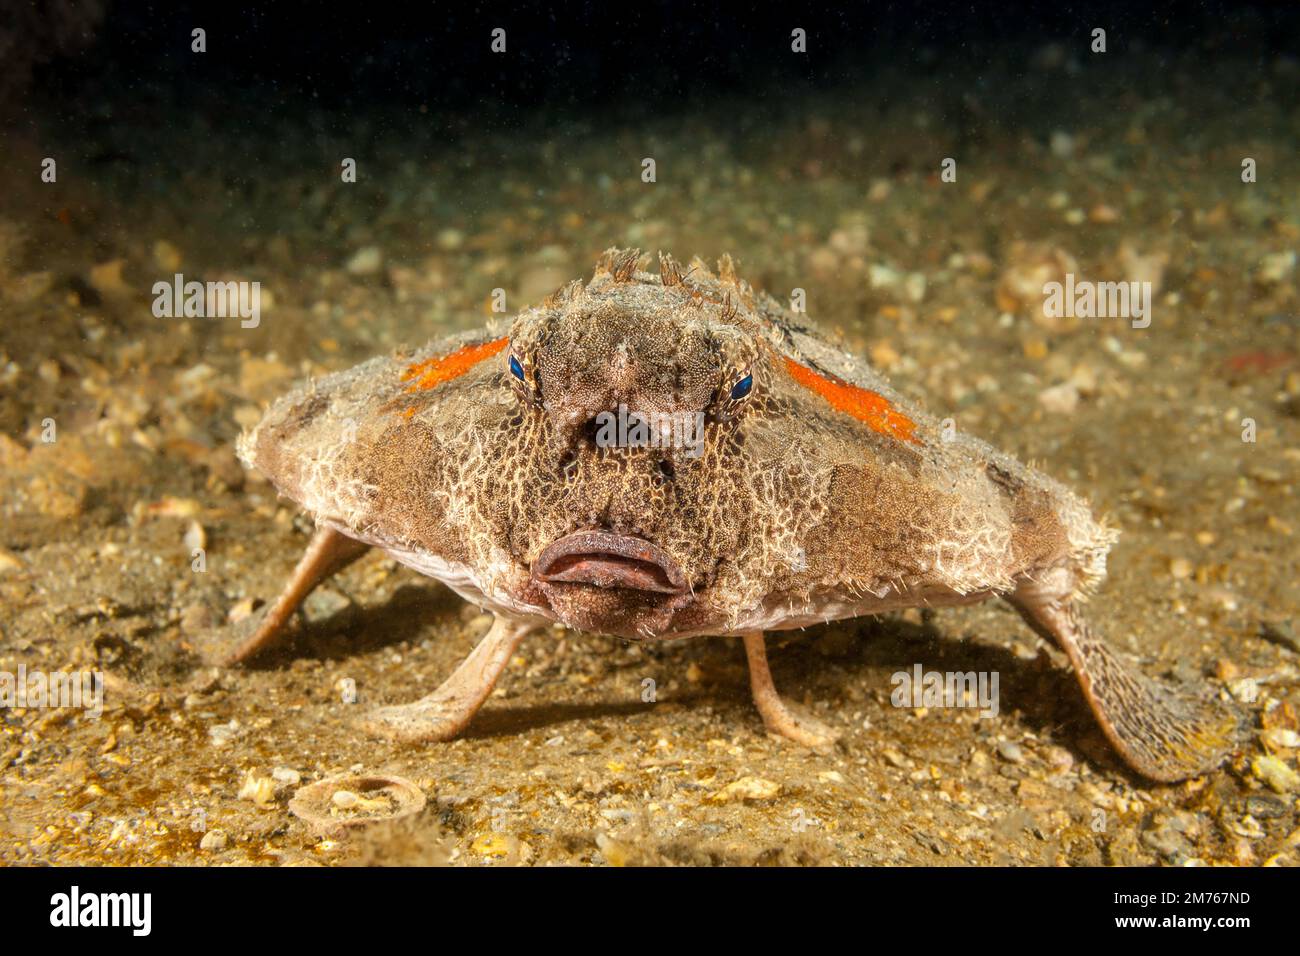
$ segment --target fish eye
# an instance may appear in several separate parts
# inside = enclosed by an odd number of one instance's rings
[[[752,374],[748,374],[733,386],[730,393],[731,400],[738,400],[742,399],[750,393],[753,383],[753,378]]]
[[[525,376],[523,368],[520,362],[514,355],[510,355],[509,360],[509,368],[511,373],[521,382],[525,380]]]

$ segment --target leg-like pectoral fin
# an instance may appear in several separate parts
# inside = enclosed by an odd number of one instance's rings
[[[252,615],[218,635],[200,650],[203,656],[213,663],[226,666],[242,663],[278,641],[286,631],[294,612],[321,582],[345,568],[369,550],[369,546],[322,524],[317,530],[283,590],[274,602],[261,613]]]
[[[752,695],[768,732],[785,737],[817,751],[829,750],[839,735],[836,731],[811,715],[801,712],[783,700],[776,690],[767,660],[764,635],[761,631],[742,635],[749,666]]]
[[[1130,766],[1143,775],[1157,781],[1172,782],[1203,774],[1217,767],[1239,742],[1241,716],[1218,702],[1196,700],[1142,674],[1122,662],[1085,623],[1078,605],[1067,596],[1053,596],[1035,582],[1025,582],[1008,600],[1038,634],[1059,646],[1068,656],[1088,702],[1108,739]]]
[[[450,740],[463,731],[490,694],[520,642],[537,625],[517,623],[498,616],[486,635],[450,677],[431,694],[413,703],[378,708],[361,720],[361,727],[372,734],[404,742]]]

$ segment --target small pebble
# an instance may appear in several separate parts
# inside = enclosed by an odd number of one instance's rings
[[[152,254],[155,265],[165,273],[175,273],[181,269],[182,261],[182,255],[175,245],[166,240],[159,240],[153,244]]]
[[[1261,738],[1267,747],[1279,749],[1295,749],[1300,748],[1300,733],[1294,730],[1286,728],[1275,727],[1262,731]]]
[[[1257,756],[1251,762],[1251,770],[1255,777],[1279,794],[1293,792],[1300,788],[1300,775],[1279,758],[1274,756]]]
[[[897,750],[893,748],[886,748],[881,751],[882,755],[889,764],[897,768],[904,769],[908,766],[908,762],[905,756]]]
[[[1045,757],[1047,762],[1054,772],[1059,773],[1067,772],[1073,767],[1074,759],[1071,753],[1062,747],[1053,745],[1046,748]]]
[[[230,608],[227,616],[229,623],[237,623],[247,618],[253,614],[257,606],[257,600],[251,597],[242,599]]]
[[[1014,764],[1021,764],[1024,760],[1024,752],[1020,745],[1011,741],[1000,741],[997,745],[997,750],[1000,756],[1005,760]]]
[[[316,588],[303,603],[303,613],[307,620],[314,622],[327,619],[341,612],[351,606],[352,602],[348,597],[336,589],[327,585]]]
[[[212,725],[209,729],[209,737],[212,745],[218,747],[226,746],[238,735],[240,728],[238,720],[232,719],[229,723]]]
[[[348,261],[345,268],[348,273],[358,276],[372,276],[378,274],[382,268],[383,262],[383,253],[377,246],[367,246],[357,251]]]
[[[1279,284],[1285,281],[1295,270],[1297,258],[1296,250],[1289,250],[1284,252],[1272,254],[1264,257],[1256,273],[1256,277],[1262,284]]]
[[[1300,654],[1300,636],[1289,621],[1266,621],[1260,623],[1260,637],[1288,648]]]
[[[781,791],[780,784],[766,779],[753,776],[745,776],[728,785],[711,797],[714,802],[723,803],[736,801],[767,800],[776,797]]]
[[[464,233],[459,230],[452,228],[447,228],[440,231],[437,237],[437,243],[440,249],[446,251],[450,251],[458,249],[462,246],[465,240]]]
[[[1076,146],[1075,137],[1064,131],[1059,130],[1051,132],[1049,147],[1053,155],[1059,158],[1070,158],[1074,154]]]
[[[357,805],[360,799],[357,794],[347,790],[339,790],[332,795],[331,800],[334,806],[340,809],[345,810],[353,808]]]
[[[1071,415],[1076,411],[1080,398],[1079,390],[1073,382],[1067,382],[1042,390],[1038,396],[1039,403],[1048,412],[1061,415]]]
[[[611,866],[620,867],[626,866],[632,858],[631,849],[620,841],[615,840],[603,832],[596,835],[596,843],[602,854]]]
[[[301,777],[300,773],[296,770],[292,768],[280,766],[273,769],[271,773],[273,779],[279,783],[292,786],[296,786],[300,783]]]
[[[1183,834],[1175,821],[1166,819],[1157,826],[1142,833],[1141,840],[1143,844],[1160,854],[1166,861],[1177,864],[1193,856],[1195,852],[1192,845]]]
[[[209,629],[216,623],[214,613],[205,605],[196,603],[186,606],[182,611],[180,624],[182,632],[190,635],[199,634]]]
[[[474,840],[471,846],[471,851],[478,855],[490,858],[502,858],[508,855],[510,847],[510,839],[507,834],[493,832],[482,835]]]
[[[204,527],[198,522],[191,519],[184,536],[183,541],[185,548],[191,552],[196,549],[202,549],[206,548],[207,542],[206,533]]]
[[[1230,694],[1238,701],[1242,703],[1253,703],[1259,697],[1259,689],[1257,681],[1252,677],[1243,677],[1229,682],[1227,688]]]
[[[276,788],[274,779],[267,777],[259,776],[250,770],[246,775],[238,795],[239,799],[249,799],[260,808],[265,808],[271,805],[274,798]]]
[[[1248,814],[1252,817],[1260,819],[1274,819],[1286,816],[1289,810],[1287,802],[1270,795],[1260,795],[1256,794],[1247,798],[1245,803]]]
[[[117,258],[92,267],[89,274],[89,284],[97,291],[107,296],[123,296],[129,294],[132,290],[123,278],[122,271],[125,264],[125,259]]]

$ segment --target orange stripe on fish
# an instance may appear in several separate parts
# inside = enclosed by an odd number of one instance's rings
[[[466,345],[450,353],[410,365],[401,375],[401,381],[413,383],[404,391],[410,393],[432,389],[464,374],[479,363],[499,354],[507,347],[510,338],[505,337],[484,343]]]
[[[919,443],[919,439],[915,437],[916,424],[898,411],[892,403],[881,395],[850,384],[836,377],[823,375],[787,357],[783,357],[786,369],[798,384],[821,396],[834,408],[857,419],[877,433],[898,439]]]

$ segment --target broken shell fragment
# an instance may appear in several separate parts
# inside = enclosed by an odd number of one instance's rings
[[[290,800],[289,810],[310,825],[319,835],[336,838],[344,835],[348,829],[381,821],[405,818],[421,811],[426,803],[426,797],[419,787],[406,779],[393,776],[343,774],[301,787]]]

